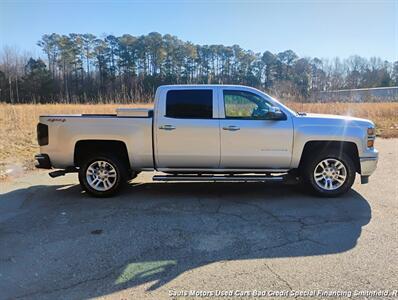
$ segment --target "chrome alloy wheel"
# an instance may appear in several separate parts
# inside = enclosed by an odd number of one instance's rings
[[[325,190],[335,190],[342,186],[346,182],[347,178],[347,170],[345,166],[342,162],[337,159],[332,158],[328,158],[323,160],[315,167],[313,175],[316,183],[319,187]]]
[[[87,181],[91,188],[98,191],[107,191],[113,187],[116,183],[117,179],[117,173],[115,169],[111,164],[106,161],[96,161],[88,166],[86,173],[86,177]]]

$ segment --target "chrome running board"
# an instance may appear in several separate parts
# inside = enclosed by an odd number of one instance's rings
[[[173,182],[182,181],[205,182],[211,181],[232,182],[257,182],[276,181],[280,181],[284,180],[284,176],[259,176],[257,175],[249,176],[229,175],[231,176],[219,175],[156,175],[151,178],[155,181],[175,181]]]

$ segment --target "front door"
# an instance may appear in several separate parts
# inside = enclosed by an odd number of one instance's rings
[[[186,169],[195,168],[218,168],[220,160],[220,143],[219,120],[212,117],[217,111],[215,88],[193,88],[191,89],[183,89],[169,90],[165,96],[166,100],[159,112],[154,130],[156,135],[156,162],[158,170],[165,169],[182,168]]]
[[[293,132],[292,119],[286,115],[284,120],[272,120],[267,117],[267,112],[274,105],[259,95],[248,91],[232,90],[223,89],[223,94],[225,118],[220,120],[221,150],[221,159],[220,168],[244,169],[285,168],[289,168],[292,154]]]

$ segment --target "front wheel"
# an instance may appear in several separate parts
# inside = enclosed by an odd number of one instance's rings
[[[79,170],[79,180],[82,188],[90,194],[96,197],[108,197],[117,193],[126,181],[127,177],[127,172],[126,168],[117,158],[110,155],[102,154],[104,155],[96,155],[93,157],[85,160]]]
[[[310,188],[314,192],[318,195],[326,197],[333,197],[338,196],[348,191],[354,183],[355,177],[355,166],[351,158],[347,155],[337,150],[332,150],[320,153],[313,159],[308,160],[304,167],[303,178],[305,182]]]

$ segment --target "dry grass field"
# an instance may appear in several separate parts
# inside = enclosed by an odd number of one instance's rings
[[[398,137],[398,102],[372,103],[342,103],[338,102],[328,103],[302,103],[292,102],[290,103],[286,103],[287,106],[296,111],[316,113],[326,114],[345,115],[372,120],[376,125],[377,136],[384,138],[394,138]]]
[[[5,177],[6,170],[11,168],[15,170],[19,168],[22,172],[26,169],[32,169],[34,165],[33,156],[38,152],[38,148],[36,140],[36,126],[39,116],[45,114],[53,114],[66,113],[70,114],[91,113],[114,113],[116,107],[150,107],[150,105],[131,105],[109,104],[87,105],[61,104],[35,105],[31,104],[21,105],[14,105],[0,104],[0,177]],[[298,111],[347,115],[371,119],[376,123],[378,136],[386,138],[398,137],[398,103],[303,103],[289,103],[288,106]]]

